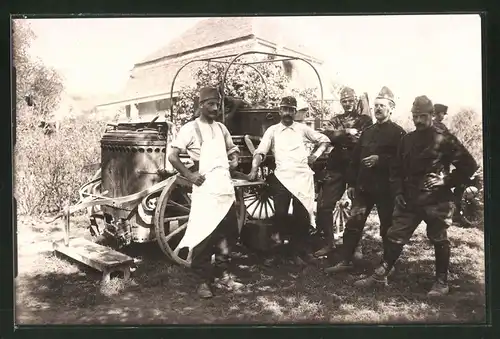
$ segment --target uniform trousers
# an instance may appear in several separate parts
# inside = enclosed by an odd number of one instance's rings
[[[289,237],[289,250],[285,254],[303,255],[307,252],[309,229],[309,214],[303,205],[278,179],[274,174],[270,178],[270,185],[273,194],[275,211],[274,220],[274,224],[277,230],[281,235]],[[291,220],[288,213],[290,204],[292,200],[293,213],[293,217]]]
[[[317,209],[317,218],[316,222],[318,227],[323,233],[327,242],[331,242],[327,245],[332,245],[333,241],[333,212],[336,204],[342,197],[346,190],[347,186],[345,171],[339,170],[325,170],[325,174],[319,187],[319,191]]]
[[[452,219],[454,211],[454,202],[447,200],[424,204],[416,204],[407,200],[407,207],[402,207],[396,204],[393,215],[393,222],[387,233],[387,240],[384,246],[384,256],[383,260],[386,264],[387,272],[391,269],[401,254],[404,245],[408,243],[415,230],[423,220],[427,226],[427,236],[434,245],[435,253],[436,277],[447,281],[448,268],[450,259],[450,243],[447,236],[447,230],[452,224]]]
[[[379,219],[380,221],[380,235],[384,241],[391,225],[394,206],[394,200],[388,191],[370,192],[356,189],[351,210],[351,216],[346,224],[344,234],[344,243],[345,259],[349,261],[355,250],[355,249],[362,237],[362,234],[368,217],[374,205],[376,205]]]

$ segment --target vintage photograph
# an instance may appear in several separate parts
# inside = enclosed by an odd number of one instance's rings
[[[477,324],[486,323],[484,226],[482,62],[481,17],[477,14],[441,15],[277,16],[208,17],[100,17],[50,18],[18,17],[12,19],[12,74],[15,84],[14,194],[16,210],[17,276],[15,282],[15,321],[17,325],[278,324],[429,324],[444,323]]]

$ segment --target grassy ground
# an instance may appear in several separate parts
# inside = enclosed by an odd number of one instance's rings
[[[18,275],[16,281],[16,319],[18,324],[138,324],[263,323],[306,323],[455,322],[485,322],[485,315],[483,234],[481,230],[452,227],[449,232],[453,246],[450,270],[450,296],[436,300],[429,300],[425,295],[433,282],[434,268],[433,249],[425,238],[425,226],[421,225],[407,247],[387,288],[375,290],[360,290],[352,286],[353,281],[371,272],[380,255],[380,245],[375,229],[368,231],[363,241],[365,258],[356,273],[327,277],[321,270],[329,265],[328,260],[313,263],[304,269],[291,265],[268,267],[261,265],[254,254],[241,249],[235,273],[247,286],[237,293],[220,292],[211,300],[200,300],[195,295],[196,281],[188,270],[168,263],[156,244],[146,244],[129,248],[126,252],[140,261],[130,281],[114,279],[106,286],[99,285],[101,273],[64,258],[56,257],[51,250],[51,240],[63,238],[59,225],[48,225],[36,220],[21,217],[18,221]],[[79,218],[72,227],[72,235],[85,235],[85,219]],[[372,215],[368,225],[377,225],[377,217]]]

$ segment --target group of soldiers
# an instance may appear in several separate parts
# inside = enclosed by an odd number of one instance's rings
[[[390,118],[396,104],[392,90],[384,86],[374,101],[375,124],[370,117],[357,112],[357,96],[352,88],[343,88],[340,98],[344,113],[333,118],[329,127],[319,132],[294,120],[297,110],[297,99],[290,96],[284,97],[279,105],[281,121],[267,129],[254,153],[249,180],[257,180],[259,166],[268,154],[272,152],[277,167],[268,182],[273,194],[275,211],[274,222],[280,233],[289,235],[289,241],[279,256],[304,266],[315,257],[326,255],[336,249],[333,234],[333,212],[335,205],[346,191],[352,202],[351,216],[345,225],[339,263],[325,269],[327,274],[339,274],[353,269],[361,252],[360,243],[367,218],[373,207],[377,207],[384,255],[370,277],[355,282],[355,286],[366,287],[387,283],[387,277],[392,271],[404,247],[422,220],[427,224],[427,235],[435,250],[435,283],[429,292],[430,296],[446,295],[449,291],[447,279],[450,259],[450,243],[447,236],[447,228],[451,225],[455,207],[453,188],[461,187],[474,173],[479,165],[460,142],[441,122],[447,107],[435,104],[425,95],[416,97],[411,108],[415,130],[408,133]],[[227,274],[230,249],[237,239],[235,203],[235,194],[231,182],[231,173],[238,165],[239,149],[234,144],[227,128],[217,120],[221,97],[217,88],[206,87],[200,90],[199,117],[183,126],[173,142],[169,160],[175,169],[193,183],[192,205],[186,233],[178,247],[192,250],[192,268],[201,278],[197,293],[204,298],[212,297],[215,278],[227,287],[236,288],[242,286]],[[310,166],[332,145],[318,192],[316,216],[314,212],[315,196],[314,173]],[[320,230],[324,236],[324,246],[314,253],[310,253],[306,244],[311,226]],[[187,152],[195,164],[194,168],[187,169],[179,159],[179,152]],[[305,147],[306,142],[318,145],[312,153]],[[293,207],[293,223],[288,217],[290,202]],[[210,262],[213,254],[216,263]]]

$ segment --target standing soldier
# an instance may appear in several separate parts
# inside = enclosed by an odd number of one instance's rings
[[[259,166],[269,151],[273,152],[276,164],[276,168],[270,182],[273,193],[275,212],[275,223],[280,234],[290,234],[290,242],[291,252],[287,253],[298,264],[305,264],[304,259],[307,255],[307,239],[310,226],[316,226],[313,213],[315,196],[314,181],[314,173],[310,167],[326,149],[330,143],[326,136],[301,123],[294,122],[297,105],[296,99],[290,95],[281,99],[280,108],[281,122],[271,126],[266,130],[258,147],[255,151],[251,171],[249,175],[251,181],[256,178]],[[309,141],[319,146],[313,155],[306,150],[305,141]],[[293,203],[293,222],[289,222],[288,213],[291,200]]]
[[[453,213],[453,197],[451,189],[464,182],[476,171],[477,165],[476,161],[455,136],[448,132],[432,127],[433,104],[426,96],[419,96],[415,100],[411,109],[416,130],[404,136],[399,147],[397,156],[391,168],[391,184],[395,197],[395,206],[392,224],[387,233],[382,262],[370,277],[358,281],[354,284],[359,287],[370,286],[377,283],[387,284],[387,277],[401,253],[404,245],[409,241],[412,235],[422,220],[427,223],[427,236],[434,245],[436,278],[434,285],[427,295],[432,296],[446,295],[449,291],[447,279],[450,256],[450,243],[447,236],[447,228],[451,225]],[[452,164],[455,168],[447,175],[445,170]]]
[[[317,222],[319,228],[323,231],[326,242],[325,246],[316,252],[314,256],[322,256],[327,254],[334,248],[333,225],[333,211],[336,204],[342,197],[347,187],[347,180],[346,176],[348,168],[352,155],[352,151],[357,142],[362,131],[373,124],[371,117],[360,113],[357,108],[358,101],[354,90],[346,86],[340,93],[340,101],[345,113],[334,117],[331,121],[333,128],[323,132],[331,141],[333,149],[330,153],[328,158],[324,176],[320,187],[318,199]],[[356,253],[359,255],[360,249]]]
[[[361,134],[360,139],[354,150],[351,165],[348,172],[348,188],[347,193],[352,202],[351,216],[346,225],[343,236],[342,261],[336,265],[325,270],[328,274],[347,270],[353,268],[352,259],[355,250],[361,239],[366,220],[374,205],[376,205],[380,222],[380,235],[385,243],[387,231],[392,221],[392,214],[394,207],[394,198],[390,193],[389,172],[390,164],[397,153],[398,146],[402,137],[406,133],[402,127],[389,119],[395,107],[394,96],[388,87],[383,87],[374,102],[376,124],[368,128]]]
[[[444,117],[447,113],[448,107],[444,105],[440,104],[435,104],[434,107],[434,112],[433,116],[434,118],[433,125],[440,129],[445,130],[443,131],[448,131],[448,129],[444,123],[443,124]]]
[[[465,219],[461,213],[462,207],[462,199],[465,189],[467,185],[465,183],[458,186],[454,189],[454,193],[455,211],[454,215],[453,220],[459,224],[464,227],[471,227],[472,225],[469,221]],[[443,124],[444,117],[447,113],[448,107],[444,105],[440,104],[434,104],[434,118],[433,125],[437,128],[441,130],[448,131],[448,129],[444,123]]]
[[[191,267],[201,279],[198,294],[203,298],[209,298],[213,296],[212,285],[215,277],[223,273],[228,260],[227,252],[220,248],[219,243],[233,243],[236,238],[237,228],[236,210],[234,205],[235,199],[235,193],[230,174],[230,168],[237,167],[239,148],[234,145],[230,134],[224,125],[216,121],[220,100],[219,92],[216,88],[206,87],[200,90],[199,109],[200,115],[193,121],[189,122],[182,127],[173,143],[169,160],[177,171],[193,184],[192,200],[187,229],[175,252],[187,247],[192,253],[192,260]],[[180,160],[179,155],[180,151],[186,151],[194,162],[197,172],[193,172],[186,168]],[[240,287],[228,275],[224,273],[225,283],[231,287]],[[211,260],[214,253],[216,259],[215,264],[218,272],[214,271]]]

